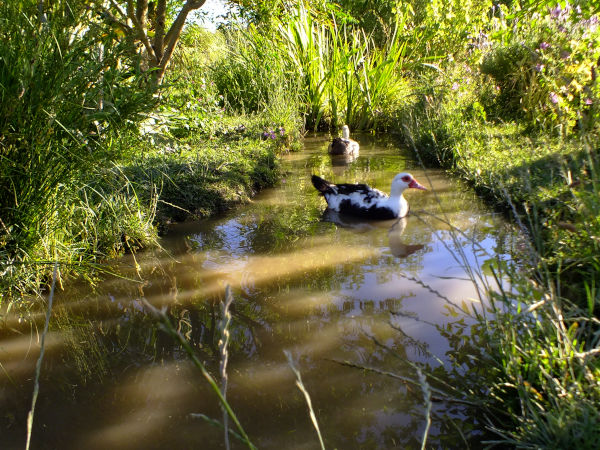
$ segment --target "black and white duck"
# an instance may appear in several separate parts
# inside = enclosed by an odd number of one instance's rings
[[[409,188],[427,190],[409,173],[400,173],[392,179],[390,196],[365,184],[333,184],[316,175],[312,175],[312,182],[315,188],[324,196],[329,208],[337,212],[375,220],[386,220],[404,217],[408,214],[409,206],[402,193]]]

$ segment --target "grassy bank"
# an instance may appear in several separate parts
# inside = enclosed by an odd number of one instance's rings
[[[53,263],[58,262],[60,280],[74,273],[91,281],[112,257],[144,247],[158,246],[158,232],[171,221],[206,217],[248,200],[261,188],[273,184],[277,177],[277,155],[298,147],[301,126],[295,106],[282,96],[262,104],[262,109],[245,112],[230,107],[216,87],[214,67],[223,54],[225,43],[222,36],[192,27],[186,31],[163,86],[151,85],[128,49],[115,44],[119,37],[104,31],[84,2],[76,2],[70,7],[51,8],[52,20],[40,26],[36,5],[18,1],[0,6],[0,19],[4,23],[0,53],[0,93],[4,99],[0,107],[0,302],[7,307],[46,286],[51,276]]]
[[[54,260],[60,263],[62,277],[76,272],[91,280],[99,266],[120,254],[158,245],[158,233],[171,222],[207,217],[247,201],[261,189],[274,183],[278,177],[277,157],[288,135],[279,135],[277,140],[262,140],[262,119],[239,117],[225,119],[232,125],[225,125],[213,134],[196,134],[188,139],[180,139],[153,145],[137,136],[130,137],[115,145],[127,145],[128,153],[104,168],[94,168],[87,176],[79,178],[77,185],[58,187],[52,202],[55,213],[36,229],[30,244],[17,235],[14,227],[5,228],[3,236],[3,275],[0,287],[7,301],[11,302],[23,294],[44,285]],[[134,150],[130,148],[132,141],[136,144]]]
[[[237,204],[246,202],[262,188],[272,185],[278,178],[278,156],[283,148],[288,148],[289,133],[277,130],[275,139],[262,139],[264,118],[238,116],[225,118],[218,129],[211,133],[194,132],[187,138],[180,138],[136,154],[124,163],[123,170],[132,181],[143,187],[145,198],[151,197],[153,192],[157,192],[158,200],[156,216],[158,224],[165,225],[173,221],[204,218],[223,211]]]
[[[499,263],[492,268],[498,280],[504,279],[504,289],[501,284],[489,286],[488,297],[492,303],[493,319],[480,316],[483,327],[471,329],[473,342],[466,344],[454,343],[453,356],[468,368],[468,382],[460,370],[455,381],[462,388],[466,398],[481,403],[493,435],[489,443],[527,448],[594,448],[599,437],[598,427],[600,398],[598,349],[600,296],[596,287],[599,274],[598,227],[598,147],[590,142],[590,137],[565,140],[549,136],[533,136],[517,124],[483,124],[466,121],[456,135],[451,135],[426,121],[426,116],[414,114],[415,121],[422,120],[418,128],[404,128],[404,136],[420,158],[436,162],[466,180],[493,205],[516,222],[529,245],[519,250],[514,256],[522,268],[518,269]],[[488,368],[480,370],[482,364]]]
[[[596,69],[594,56],[572,48],[578,44],[561,42],[568,26],[576,28],[587,20],[568,9],[555,8],[533,11],[531,16],[549,28],[522,27],[521,33],[502,42],[494,42],[479,58],[454,61],[438,73],[420,74],[415,100],[398,114],[399,132],[424,163],[440,165],[468,181],[473,188],[518,225],[528,244],[514,254],[522,269],[511,268],[499,261],[492,269],[497,278],[507,280],[509,284],[489,286],[488,294],[495,318],[479,317],[482,327],[471,330],[473,343],[454,345],[453,356],[468,368],[468,382],[461,371],[454,374],[466,397],[480,403],[493,435],[488,445],[510,445],[519,448],[594,448],[599,437],[600,402],[599,321],[600,296],[597,287],[600,276],[599,228],[600,211],[599,134],[597,118],[598,90],[594,74]],[[558,39],[550,40],[546,30],[556,29]],[[521,59],[508,59],[505,55],[521,54]],[[562,52],[560,58],[543,53],[547,52]],[[581,41],[598,39],[589,35]],[[578,66],[577,76],[569,72]],[[553,67],[542,67],[541,61]]]

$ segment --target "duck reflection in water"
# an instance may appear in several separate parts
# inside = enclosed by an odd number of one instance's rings
[[[333,223],[342,228],[351,229],[356,232],[363,233],[373,230],[376,228],[389,227],[388,234],[390,252],[398,258],[405,258],[425,247],[421,244],[407,244],[403,242],[401,237],[405,230],[407,223],[407,217],[400,218],[393,221],[366,221],[357,217],[337,212],[327,207],[322,216],[321,221]]]

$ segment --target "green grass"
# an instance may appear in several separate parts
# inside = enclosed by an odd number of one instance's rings
[[[0,27],[0,97],[7,100],[0,104],[0,303],[13,303],[28,293],[39,292],[49,283],[53,262],[59,263],[59,282],[74,273],[93,282],[98,270],[119,254],[158,245],[158,229],[170,221],[205,217],[248,200],[261,188],[273,184],[277,176],[276,154],[298,148],[300,123],[294,102],[281,90],[272,90],[262,104],[260,113],[233,116],[225,98],[218,93],[212,66],[225,43],[223,36],[191,28],[184,36],[183,45],[172,61],[172,70],[158,96],[145,83],[145,78],[127,52],[89,16],[84,2],[51,6],[52,19],[46,27],[38,27],[37,8],[22,2],[12,2],[0,5],[0,18],[6,26]],[[83,23],[91,26],[72,40],[72,32]],[[101,46],[105,47],[101,58],[91,58]],[[261,139],[265,131],[269,139]]]
[[[566,139],[544,133],[532,133],[529,127],[516,123],[492,123],[484,120],[467,106],[476,100],[441,90],[444,94],[424,102],[416,102],[405,114],[403,136],[422,160],[440,164],[467,181],[485,198],[515,221],[526,238],[526,245],[513,254],[524,269],[516,269],[497,262],[493,268],[497,277],[510,280],[511,290],[491,285],[487,295],[492,302],[494,319],[478,315],[481,326],[470,330],[478,346],[454,340],[454,357],[468,367],[469,377],[456,371],[456,385],[469,392],[473,401],[482,401],[494,435],[490,442],[522,448],[562,448],[566,446],[594,448],[599,437],[597,422],[599,417],[600,393],[597,382],[600,371],[597,355],[600,299],[596,286],[600,275],[600,217],[598,136],[592,133]]]
[[[256,119],[237,117],[238,125],[230,124],[214,134],[195,136],[185,140],[179,140],[174,147],[158,147],[132,158],[123,168],[130,178],[145,188],[146,196],[150,195],[154,189],[158,189],[158,222],[164,223],[192,218],[204,218],[227,209],[237,204],[245,203],[261,189],[274,184],[278,177],[278,140],[261,140],[262,129]],[[244,129],[239,128],[243,123],[247,124]]]
[[[522,222],[529,231],[537,252],[556,275],[563,280],[577,283],[566,287],[569,298],[580,304],[585,301],[585,284],[600,278],[600,265],[598,258],[600,251],[600,200],[598,196],[600,159],[597,153],[597,144],[592,143],[591,139],[598,140],[592,135],[566,140],[546,135],[532,135],[516,124],[471,124],[459,131],[460,139],[448,139],[439,145],[446,150],[422,155],[429,160],[436,159],[466,180],[482,195],[486,197],[494,204]]]

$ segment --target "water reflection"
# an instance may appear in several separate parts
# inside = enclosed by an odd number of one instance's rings
[[[388,228],[389,247],[392,254],[397,257],[402,258],[409,256],[425,246],[421,244],[406,244],[402,239],[402,235],[407,225],[407,221],[406,217],[398,219],[382,221],[369,221],[340,213],[329,208],[326,208],[321,218],[324,222],[330,222],[340,227],[350,229],[356,232],[368,232],[377,227],[382,228]]]
[[[56,298],[51,349],[47,357],[33,440],[37,448],[222,448],[222,432],[188,414],[201,413],[220,418],[217,401],[181,350],[144,311],[142,299],[167,308],[169,316],[214,373],[218,373],[219,303],[228,284],[234,289],[230,352],[230,401],[253,442],[261,448],[315,448],[318,444],[303,401],[281,351],[291,350],[313,402],[328,448],[418,448],[424,425],[420,391],[391,378],[347,367],[333,361],[347,361],[410,376],[414,373],[407,360],[424,364],[438,372],[456,341],[468,337],[477,324],[461,310],[485,307],[468,275],[482,276],[478,267],[492,255],[506,253],[509,231],[498,217],[481,207],[474,196],[438,171],[422,171],[386,137],[361,136],[361,157],[336,166],[326,152],[327,137],[307,138],[305,153],[289,155],[284,164],[286,175],[278,187],[261,193],[251,205],[210,220],[177,225],[163,240],[165,251],[151,251],[121,260],[120,273],[131,280],[116,277],[99,284],[93,293],[87,286],[73,286]],[[366,222],[330,213],[309,182],[314,171],[333,181],[364,182],[386,191],[394,175],[405,170],[428,182],[430,190],[408,198],[414,213],[399,221]],[[9,316],[1,333],[0,360],[5,373],[0,400],[4,409],[19,412],[14,418],[3,418],[2,430],[9,447],[22,448],[24,424],[31,388],[31,374],[40,343],[30,337],[31,322],[20,322]],[[437,446],[452,438],[446,422],[435,419],[442,416],[462,418],[467,412],[463,405],[436,403],[431,442]],[[41,312],[33,322],[39,327],[43,320]]]

